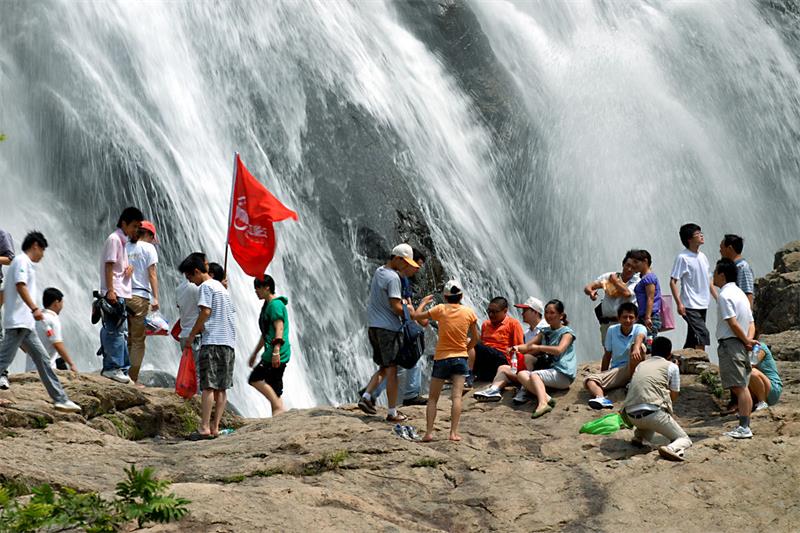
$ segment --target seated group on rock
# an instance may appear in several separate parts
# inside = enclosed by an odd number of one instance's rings
[[[508,314],[510,304],[504,296],[491,299],[486,309],[487,319],[478,327],[477,313],[462,304],[463,292],[458,280],[447,281],[443,294],[444,302],[427,309],[434,296],[425,296],[417,308],[412,308],[410,294],[401,295],[401,285],[419,269],[412,246],[402,244],[395,247],[388,262],[377,270],[371,284],[368,307],[369,337],[378,371],[360,394],[359,408],[376,415],[375,401],[380,383],[386,379],[389,410],[387,421],[400,422],[408,418],[397,410],[397,354],[405,339],[404,324],[414,320],[425,326],[431,321],[438,323],[439,338],[434,357],[424,441],[432,440],[438,398],[446,381],[452,381],[451,440],[458,440],[462,390],[471,389],[475,380],[491,384],[473,395],[480,402],[500,401],[505,386],[516,386],[515,405],[536,399],[531,418],[540,418],[553,410],[557,401],[547,392],[568,389],[577,375],[576,338],[560,299],[544,302],[533,296],[516,305],[529,329],[525,332],[520,322]],[[607,272],[585,286],[584,292],[594,301],[601,289],[605,295],[595,310],[600,324],[603,353],[600,371],[586,376],[582,384],[591,396],[587,403],[594,409],[611,409],[615,406],[605,394],[611,389],[628,388],[621,415],[636,428],[633,443],[639,446],[659,432],[671,441],[658,452],[667,459],[681,460],[691,441],[673,418],[672,404],[680,389],[679,368],[672,360],[672,343],[658,332],[671,327],[671,307],[662,295],[659,280],[651,270],[652,256],[645,250],[627,251],[620,272]],[[751,438],[750,417],[755,397],[757,411],[777,402],[783,387],[769,348],[756,340],[752,311],[753,273],[742,256],[743,238],[726,234],[719,246],[721,258],[711,273],[707,257],[699,250],[705,239],[699,226],[689,223],[681,227],[678,233],[685,249],[677,255],[670,276],[670,289],[679,315],[687,322],[687,335],[684,347],[705,350],[711,339],[704,320],[712,297],[717,302],[720,379],[723,387],[730,390],[738,413],[738,426],[724,435],[737,439]]]

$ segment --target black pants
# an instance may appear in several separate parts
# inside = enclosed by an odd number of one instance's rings
[[[707,309],[688,309],[687,307],[684,318],[687,324],[687,334],[683,348],[694,348],[697,346],[708,346],[710,343],[710,335],[706,326],[706,319]]]
[[[488,347],[479,342],[475,347],[475,359],[473,372],[477,381],[492,381],[496,374],[499,367],[508,363],[504,353],[494,348]]]

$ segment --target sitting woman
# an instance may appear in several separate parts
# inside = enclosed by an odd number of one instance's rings
[[[757,402],[753,410],[756,411],[762,410],[777,403],[782,392],[782,381],[778,373],[776,364],[771,352],[765,343],[759,343],[760,348],[757,355],[757,363],[751,364],[752,368],[748,389],[755,398]]]
[[[522,354],[547,355],[553,362],[551,368],[529,371],[520,371],[517,376],[519,381],[525,389],[536,396],[538,402],[537,407],[532,414],[532,418],[538,418],[551,411],[555,405],[556,401],[547,394],[546,388],[567,390],[576,377],[577,369],[577,360],[575,352],[575,332],[570,328],[562,301],[555,299],[548,302],[545,307],[544,317],[548,325],[530,342],[521,346],[512,347]]]

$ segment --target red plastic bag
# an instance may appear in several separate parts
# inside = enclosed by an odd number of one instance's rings
[[[182,331],[182,329],[180,324],[180,320],[176,320],[170,332],[170,334],[176,341],[180,342],[180,334]]]
[[[187,346],[183,351],[176,379],[176,384],[175,389],[177,394],[183,398],[188,399],[192,398],[197,393],[198,387],[195,363],[193,353],[191,346]]]

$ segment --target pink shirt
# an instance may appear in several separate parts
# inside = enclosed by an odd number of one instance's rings
[[[113,263],[113,288],[118,298],[131,298],[132,294],[132,278],[124,275],[128,265],[128,257],[125,245],[128,239],[121,229],[119,228],[106,238],[101,257],[100,275],[101,279],[101,293],[105,294],[108,290],[106,285],[105,270],[106,263]]]

